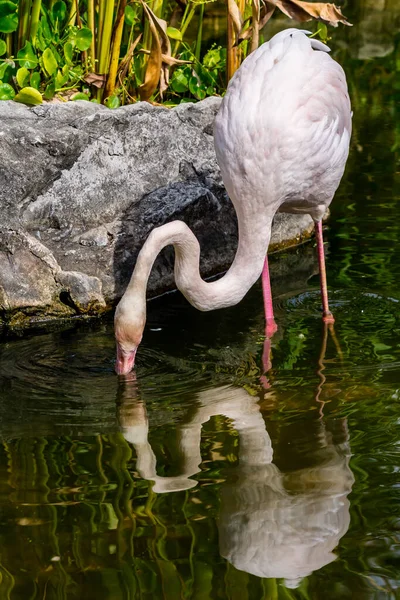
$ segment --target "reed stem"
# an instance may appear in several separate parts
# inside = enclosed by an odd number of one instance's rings
[[[199,22],[197,35],[195,51],[195,56],[198,61],[200,61],[201,48],[202,38],[203,24],[205,5],[204,3],[200,5],[200,7]]]
[[[26,41],[29,37],[30,16],[31,0],[20,0],[19,7],[18,18],[19,16],[18,41],[18,49],[20,49],[24,46]]]
[[[122,37],[125,17],[125,11],[127,0],[120,0],[114,30],[114,31],[110,64],[107,82],[104,92],[104,97],[106,98],[113,95],[115,87],[117,75]]]
[[[91,45],[88,51],[88,55],[91,62],[91,67],[93,71],[95,71],[96,65],[96,55],[95,40],[96,36],[95,25],[95,9],[94,0],[88,0],[87,8],[88,26],[92,33],[92,40]]]
[[[40,15],[42,0],[33,0],[32,10],[31,14],[30,35],[33,45],[35,45]]]

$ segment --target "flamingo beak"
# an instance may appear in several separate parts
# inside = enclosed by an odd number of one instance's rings
[[[118,375],[122,375],[127,374],[133,369],[134,365],[137,348],[133,350],[129,351],[124,350],[117,341],[117,355],[115,367],[115,370]]]

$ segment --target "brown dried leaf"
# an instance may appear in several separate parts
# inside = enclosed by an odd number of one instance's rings
[[[126,77],[133,55],[133,53],[142,36],[141,32],[131,44],[124,58],[122,59],[118,68],[119,77],[120,81]]]
[[[166,21],[157,17],[149,7],[141,0],[144,9],[149,20],[150,27],[152,34],[152,41],[156,36],[159,47],[160,57],[157,55],[157,61],[160,58],[159,63],[159,71],[156,85],[149,96],[145,97],[146,101],[154,92],[159,81],[160,87],[160,94],[162,99],[163,92],[167,89],[169,82],[169,61],[162,61],[162,55],[169,57],[171,57],[171,45],[170,40],[166,33],[168,25]],[[147,70],[144,84],[139,88],[139,92],[142,100],[143,100],[141,90],[146,84]],[[154,50],[153,41],[148,66],[152,58],[153,50]],[[153,72],[152,83],[155,81],[155,75]],[[154,62],[153,67],[156,66]]]
[[[272,16],[276,7],[275,4],[269,1],[265,1],[262,6],[260,13],[260,19],[258,23],[258,30],[260,31],[266,24]],[[240,33],[238,40],[238,45],[242,41],[248,39],[252,36],[252,27],[247,27],[249,19],[244,24],[243,28]]]
[[[84,81],[90,85],[93,85],[98,88],[103,88],[105,84],[107,75],[103,74],[90,73],[85,77]]]
[[[260,21],[260,0],[252,0],[252,4],[253,20],[255,16],[257,23]]]
[[[336,27],[340,21],[340,23],[351,26],[344,15],[342,14],[340,9],[333,4],[317,2],[306,2],[299,0],[275,0],[276,6],[285,14],[289,17],[301,22],[309,21],[313,19],[320,20]]]
[[[243,25],[241,14],[238,6],[235,0],[227,0],[227,6],[229,15],[231,19],[236,38],[238,37],[242,29]]]
[[[156,90],[160,79],[162,63],[162,58],[161,45],[156,26],[151,16],[151,12],[146,5],[142,1],[143,8],[148,17],[152,40],[152,46],[147,64],[144,83],[139,88],[140,99],[144,101],[148,100]]]
[[[261,17],[259,25],[259,30],[263,29],[263,28],[273,15],[275,9],[275,5],[273,2],[267,1],[266,1],[263,6],[261,12]]]
[[[185,64],[191,64],[194,62],[193,61],[177,59],[171,56],[165,55],[167,54],[162,54],[162,62],[165,63],[170,66]],[[142,49],[141,48],[140,52],[146,54],[150,54],[150,52],[146,50]]]

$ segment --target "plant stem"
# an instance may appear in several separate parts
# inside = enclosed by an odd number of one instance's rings
[[[20,0],[19,7],[18,15],[19,19],[18,40],[18,49],[22,48],[26,41],[29,36],[29,26],[30,8],[31,0]]]
[[[105,5],[103,28],[101,34],[100,42],[99,63],[99,73],[103,74],[107,72],[110,56],[110,51],[111,39],[113,24],[114,0],[103,0]]]
[[[195,13],[196,5],[188,2],[185,9],[184,16],[183,14],[180,30],[183,39],[183,37]],[[174,49],[172,55],[175,57],[178,51],[182,41],[177,40],[175,44]],[[190,9],[189,7],[190,4]]]
[[[104,99],[112,95],[113,95],[115,87],[119,61],[122,36],[125,16],[125,11],[127,0],[120,0],[118,11],[115,23],[111,57],[110,66],[106,86],[104,92]]]
[[[94,72],[95,70],[96,55],[95,48],[95,13],[94,0],[88,0],[87,9],[88,22],[88,26],[92,33],[92,40],[91,45],[88,52],[88,55],[91,61],[91,68]]]
[[[33,4],[31,14],[30,35],[33,45],[35,45],[38,26],[40,15],[42,1],[40,0],[33,0]]]
[[[6,45],[7,47],[6,54],[8,58],[12,56],[13,52],[13,37],[12,33],[8,33],[7,35],[6,33]]]
[[[201,46],[202,40],[203,21],[204,15],[205,5],[204,3],[200,5],[200,9],[199,22],[197,35],[195,51],[195,56],[198,61],[200,61]]]
[[[234,34],[232,19],[229,13],[228,6],[227,9],[227,51],[226,74],[226,84],[228,84],[231,78],[236,70],[236,53],[233,51],[235,50],[233,46]]]
[[[111,40],[113,25],[114,4],[114,0],[101,0],[104,4],[104,18],[102,31],[99,39],[100,43],[100,49],[98,53],[98,74],[107,74],[110,60]],[[103,97],[103,90],[99,90],[98,95],[100,101]]]
[[[67,24],[68,27],[73,27],[75,24],[77,13],[77,8],[75,0],[72,0],[71,4],[70,11]]]
[[[96,54],[97,58],[99,57],[100,53],[102,33],[103,29],[105,12],[105,0],[98,0],[98,16],[97,39],[97,50]],[[98,69],[98,65],[97,63],[97,67]],[[97,69],[96,72],[98,72]]]

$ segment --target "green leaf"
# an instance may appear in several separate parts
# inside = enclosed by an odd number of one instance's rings
[[[136,20],[136,13],[134,9],[131,6],[127,5],[125,9],[125,23],[130,27],[133,25]]]
[[[178,93],[182,93],[188,90],[188,79],[183,70],[175,70],[171,81],[171,86],[174,91]]]
[[[32,87],[25,87],[16,95],[14,99],[15,101],[30,105],[37,105],[42,103],[42,97],[39,91]]]
[[[8,0],[0,0],[0,32],[5,33],[10,33],[16,31],[18,24],[18,15],[17,13],[18,5]]]
[[[55,79],[56,89],[59,89],[63,87],[68,80],[69,78],[69,70],[67,70],[64,74],[64,69],[63,67],[63,71],[58,70],[57,74]]]
[[[42,58],[45,69],[50,76],[54,74],[56,71],[58,66],[56,58],[55,58],[53,53],[50,48],[46,48],[42,56]]]
[[[43,50],[48,46],[50,45],[53,40],[52,39],[52,34],[47,17],[45,16],[47,15],[42,15],[41,20],[40,18],[38,29],[38,33],[42,38],[44,45],[45,46],[41,49]]]
[[[52,50],[54,56],[56,60],[58,65],[60,65],[64,62],[62,57],[58,51],[57,52],[57,48],[53,47]]]
[[[77,33],[75,39],[75,44],[78,49],[82,51],[86,51],[90,46],[92,41],[92,32],[89,28],[85,27],[82,27]]]
[[[70,99],[74,101],[78,100],[82,100],[89,101],[89,95],[82,92],[77,92],[79,93],[75,93]]]
[[[193,76],[192,76],[189,81],[189,89],[192,94],[197,98],[200,100],[204,99],[206,96],[206,86],[200,82],[199,81],[197,77]]]
[[[56,89],[56,85],[54,80],[47,85],[45,89],[44,96],[46,100],[50,100],[54,97]]]
[[[73,47],[72,43],[68,42],[66,42],[63,47],[65,60],[67,64],[71,64],[72,63],[73,55]]]
[[[15,92],[11,85],[7,83],[0,82],[0,101],[11,100],[15,97]]]
[[[36,67],[38,63],[37,55],[35,54],[31,44],[28,40],[23,47],[18,51],[17,55],[18,63],[20,67],[25,67],[28,69],[32,69]]]
[[[61,22],[63,22],[66,16],[67,11],[67,7],[65,2],[62,0],[56,2],[53,6],[52,11],[52,18],[54,23],[57,20]]]
[[[4,55],[6,53],[7,47],[7,46],[4,40],[0,39],[0,56]]]
[[[70,68],[70,73],[72,77],[78,79],[82,77],[83,73],[83,69],[81,65],[80,65],[77,64],[72,67],[74,68]]]
[[[0,65],[0,81],[7,82],[11,76],[12,70],[12,68],[9,62],[5,62]]]
[[[20,88],[21,88],[25,87],[28,83],[30,78],[30,74],[29,70],[25,67],[20,67],[17,72],[16,75],[17,82]]]
[[[40,73],[38,72],[33,72],[31,75],[30,79],[30,83],[31,87],[35,88],[35,89],[39,90],[39,88],[41,80]]]
[[[209,69],[221,69],[224,67],[226,59],[226,52],[224,48],[218,47],[213,47],[206,53],[203,59],[203,65]]]
[[[182,41],[182,35],[181,31],[176,28],[172,27],[167,27],[166,34],[172,39]]]
[[[325,42],[326,41],[328,40],[328,32],[327,25],[324,23],[318,23],[318,33],[321,40]]]
[[[115,95],[111,95],[113,96],[110,96],[106,99],[105,104],[108,108],[113,109],[117,108],[119,107],[121,103],[119,97]]]

